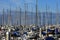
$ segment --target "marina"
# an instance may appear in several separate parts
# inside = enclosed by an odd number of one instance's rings
[[[24,1],[21,6],[19,6],[17,5],[17,7],[15,7],[15,9],[12,8],[11,6],[12,4],[9,6],[9,9],[8,8],[6,9],[5,8],[2,8],[1,12],[0,12],[1,14],[0,14],[0,40],[60,40],[60,12],[59,12],[59,4],[58,3],[59,3],[59,0],[58,0],[55,2],[55,5],[56,5],[56,10],[55,13],[54,12],[52,12],[52,10],[48,4],[48,1],[46,0],[46,2],[45,2],[46,4],[45,4],[45,12],[43,11],[41,12],[39,8],[39,5],[38,5],[40,3],[39,0],[36,0],[34,1],[35,2],[35,5],[31,3],[28,3],[26,0],[23,0]],[[33,6],[29,5],[32,4]],[[42,10],[43,10],[43,7]],[[35,6],[33,7],[33,6]],[[36,8],[34,9],[34,8]],[[20,4],[19,5],[20,5]],[[22,6],[23,5],[23,6]],[[22,6],[22,7],[21,7]]]

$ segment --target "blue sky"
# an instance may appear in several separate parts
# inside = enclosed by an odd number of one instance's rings
[[[3,8],[8,9],[11,7],[12,10],[14,10],[19,7],[22,7],[20,8],[24,9],[24,2],[28,3],[28,11],[32,11],[32,7],[35,12],[35,8],[36,0],[0,0],[0,12]],[[38,10],[44,12],[42,11],[46,11],[46,4],[47,2],[48,10],[49,11],[56,12],[56,4],[57,0],[38,0]],[[60,0],[58,0],[59,9],[60,11],[60,4],[59,6],[60,2],[59,4]]]

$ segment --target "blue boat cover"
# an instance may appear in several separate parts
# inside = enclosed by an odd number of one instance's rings
[[[46,37],[45,40],[56,40],[52,37]]]
[[[44,35],[46,35],[46,33],[44,32],[41,33]]]
[[[13,32],[13,35],[17,37],[21,36],[20,35],[19,32]]]
[[[32,31],[36,31],[36,28],[32,28]]]
[[[58,28],[56,28],[55,31],[56,34],[60,34],[60,32],[58,32]]]
[[[53,30],[47,29],[47,32],[51,32]]]
[[[25,32],[23,33],[27,35],[27,32]]]

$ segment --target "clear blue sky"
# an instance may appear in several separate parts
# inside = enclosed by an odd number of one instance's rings
[[[0,12],[4,7],[5,9],[9,9],[11,7],[12,10],[14,10],[15,8],[20,6],[21,8],[24,9],[24,2],[28,3],[28,9],[29,9],[29,11],[32,11],[31,9],[33,8],[34,11],[35,11],[35,4],[36,4],[36,0],[0,0]],[[56,11],[56,2],[57,2],[57,0],[38,0],[38,9],[39,11],[45,11],[46,10],[46,1],[49,9],[48,10],[55,12]],[[59,4],[59,10],[60,10],[60,3],[59,3],[60,2],[60,0],[58,0],[58,4]],[[31,8],[31,7],[33,7]]]

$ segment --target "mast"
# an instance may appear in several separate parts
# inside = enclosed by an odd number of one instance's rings
[[[4,27],[4,9],[3,7],[3,11],[2,20],[2,24]]]
[[[26,2],[26,24],[27,26],[29,22],[28,19],[28,4]]]
[[[48,6],[46,2],[46,16],[47,14],[46,24],[47,26],[52,25],[52,13],[50,13],[50,9],[49,4]]]
[[[55,33],[55,37],[57,37],[56,30],[56,28],[59,28],[58,23],[59,25],[59,15],[58,4],[58,0],[57,0],[56,5],[56,22]]]
[[[32,7],[31,16],[31,26],[33,23],[33,9]]]
[[[16,15],[15,16],[14,24],[16,27],[17,23],[17,7],[14,12],[15,12]]]
[[[7,10],[7,26],[8,24],[8,8]]]
[[[12,20],[11,11],[11,7],[10,10],[10,27],[12,25],[11,20]]]
[[[19,13],[16,7],[16,26],[20,25],[19,24],[19,14],[18,16]]]
[[[50,23],[51,27],[53,25],[52,21],[52,17],[53,15],[51,11],[50,16],[50,18],[49,23],[51,19],[51,25]]]
[[[26,2],[24,3],[25,13],[25,26],[27,26],[27,9],[28,7]]]
[[[31,5],[31,25],[34,25],[34,16],[33,7]]]
[[[46,20],[46,27],[48,25],[48,19],[47,18],[48,17],[48,12],[47,11],[48,8],[47,8],[47,2],[46,2],[46,14],[45,15],[46,17],[45,20]],[[47,15],[47,16],[46,16]]]
[[[26,2],[25,4],[25,27],[26,25]]]
[[[41,12],[38,13],[40,13],[39,20],[39,25],[41,28]]]
[[[45,17],[45,13],[43,13],[43,25],[45,29],[45,22],[46,24],[45,20],[46,22]]]
[[[8,15],[8,26],[11,26],[11,8],[10,8],[9,13],[7,9]]]
[[[36,32],[37,34],[35,35],[39,36],[39,32],[40,30],[38,24],[38,0],[36,0],[36,21],[35,25],[37,29]],[[36,40],[37,40],[37,39],[36,38]]]
[[[57,7],[56,10],[56,24],[58,27],[59,21],[59,13],[58,4],[58,0],[57,0],[56,7]]]
[[[45,18],[46,24],[45,23],[46,31],[47,33],[48,25],[48,21],[47,16],[48,18],[47,6],[47,2],[46,3],[46,11]],[[46,36],[48,36],[47,34]],[[46,1],[47,1],[47,0],[46,0]]]
[[[21,8],[19,8],[20,10],[20,27],[21,25]]]
[[[37,28],[38,24],[38,9],[37,11],[38,7],[37,9],[38,5],[38,0],[36,0],[36,21],[35,25]]]

